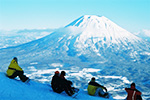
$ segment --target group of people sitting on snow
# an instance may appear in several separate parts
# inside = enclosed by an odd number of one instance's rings
[[[56,71],[54,76],[52,78],[51,85],[54,92],[60,93],[64,91],[70,96],[74,95],[75,93],[79,91],[79,89],[72,87],[72,83],[73,84],[69,79],[68,81],[65,77],[66,73],[65,71],[61,71],[60,75],[59,72],[60,71]]]
[[[52,78],[51,85],[54,92],[60,93],[64,91],[70,96],[73,96],[77,91],[78,93],[79,89],[72,87],[72,83],[73,84],[69,79],[68,81],[65,77],[66,73],[65,71],[61,71],[61,73],[58,72],[60,71],[56,71],[53,77]],[[15,56],[8,67],[7,72],[7,76],[11,79],[13,79],[17,77],[18,75],[20,79],[23,82],[28,82],[29,80],[29,78],[24,75],[24,71],[23,70],[18,64],[18,60]],[[109,97],[106,87],[105,87],[101,85],[96,82],[94,77],[92,77],[90,82],[88,84],[88,89],[87,87],[88,94],[93,96],[95,95],[108,98]],[[125,88],[125,89],[128,94],[127,99],[125,100],[142,100],[141,96],[141,92],[136,89],[135,87],[135,83],[132,83],[130,88]]]

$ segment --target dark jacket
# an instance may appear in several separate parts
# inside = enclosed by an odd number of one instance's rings
[[[69,80],[65,79],[64,75],[60,75],[61,80],[61,84],[64,85],[71,86],[72,84],[73,83]]]
[[[57,75],[55,74],[52,78],[51,85],[54,92],[61,93],[63,91],[61,82],[61,78]]]

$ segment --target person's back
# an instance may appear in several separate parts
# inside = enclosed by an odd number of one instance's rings
[[[20,68],[19,64],[18,66],[17,58],[15,56],[14,59],[13,59],[8,67],[7,72],[7,76],[11,76],[16,70],[19,71],[23,71],[22,68]]]
[[[65,71],[61,71],[60,77],[61,79],[61,83],[63,86],[63,88],[68,95],[71,96],[74,94],[73,88],[71,87],[72,83],[72,82],[66,79],[65,78],[66,72]]]
[[[52,81],[51,82],[52,88],[54,92],[60,93],[64,91],[70,96],[72,96],[76,93],[75,92],[79,91],[79,89],[72,87],[71,88],[72,82],[66,79],[65,78],[65,73],[66,75],[65,71],[61,71],[61,72],[60,76],[58,71],[56,71],[54,76],[52,77]]]
[[[106,92],[107,92],[107,89],[103,86],[99,84],[96,82],[95,83],[95,79],[94,76],[88,84],[88,88],[87,88],[89,96],[90,95],[98,95],[104,97],[109,94],[107,93],[106,94],[103,90],[104,88]]]
[[[54,76],[52,78],[51,85],[54,92],[61,93],[63,91],[61,83],[61,80],[59,76],[59,71],[56,71]]]
[[[64,85],[71,86],[72,84],[72,82],[71,81],[66,79],[65,76],[66,72],[65,74],[65,71],[62,71],[60,75],[62,85],[63,84]]]
[[[132,83],[131,86],[131,88],[125,88],[126,92],[128,93],[127,98],[127,100],[136,100],[137,99],[137,95],[141,95],[141,92],[136,89],[135,87],[135,83]]]
[[[95,95],[96,90],[99,86],[100,85],[96,82],[91,80],[88,85],[88,89],[86,90],[88,90],[88,94],[91,95]]]
[[[9,78],[12,79],[16,78],[18,75],[19,77],[23,83],[24,82],[30,81],[29,80],[29,78],[24,75],[24,71],[22,69],[18,64],[18,61],[16,57],[15,56],[8,67],[7,72],[6,73]]]

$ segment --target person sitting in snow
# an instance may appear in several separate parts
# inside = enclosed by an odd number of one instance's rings
[[[108,95],[106,87],[105,87],[101,85],[96,82],[95,83],[95,79],[96,78],[92,77],[90,82],[88,84],[88,89],[87,87],[88,93],[88,94],[94,96],[95,95],[103,97],[107,97]],[[103,90],[103,89],[106,91],[105,93]]]
[[[126,92],[128,93],[127,98],[127,100],[142,100],[141,94],[143,94],[135,88],[135,83],[132,83],[130,88],[125,88]]]
[[[11,79],[13,79],[17,77],[18,75],[19,77],[20,78],[22,82],[25,82],[30,79],[24,75],[24,71],[22,69],[18,64],[17,56],[16,58],[15,56],[8,67],[7,72],[7,76]]]
[[[66,77],[64,77],[66,73],[64,72],[66,71],[61,71],[60,77],[58,71],[56,71],[54,76],[53,76],[51,84],[52,86],[53,91],[59,93],[63,92],[64,91],[70,96],[71,96],[78,90],[76,88],[72,87],[71,88],[72,82],[66,79],[64,78]]]
[[[61,81],[61,79],[59,75],[59,71],[56,71],[54,76],[52,78],[51,85],[54,92],[60,93],[65,90],[62,89],[61,83],[60,79]]]

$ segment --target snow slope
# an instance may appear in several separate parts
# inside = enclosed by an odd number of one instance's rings
[[[71,100],[75,99],[82,100],[92,100],[90,99],[99,100],[108,100],[104,98],[91,96],[87,94],[87,91],[85,91],[81,90],[77,97],[75,98],[70,97],[64,92],[60,94],[55,93],[49,85],[50,84],[44,84],[36,82],[32,80],[29,83],[29,84],[21,82],[20,80],[16,80],[7,78],[4,74],[5,73],[0,73],[0,91],[1,97],[0,95],[0,100]],[[114,100],[111,98],[110,98],[109,100]]]
[[[31,78],[39,81],[46,82],[50,81],[54,71],[59,70],[66,70],[68,75],[66,76],[70,79],[75,83],[77,87],[84,89],[88,88],[87,87],[87,83],[92,76],[96,77],[98,82],[106,86],[113,97],[118,99],[122,99],[126,97],[126,92],[125,94],[124,88],[130,85],[130,83],[134,81],[138,87],[137,87],[143,94],[143,98],[148,98],[150,94],[149,90],[150,86],[150,72],[149,68],[150,58],[150,44],[142,39],[134,35],[122,28],[117,25],[105,17],[85,15],[74,21],[65,27],[57,30],[49,35],[34,41],[13,47],[5,48],[0,50],[0,66],[1,64],[0,71],[5,72],[10,62],[14,56],[17,56],[19,60],[19,64],[25,71],[27,75]]]

